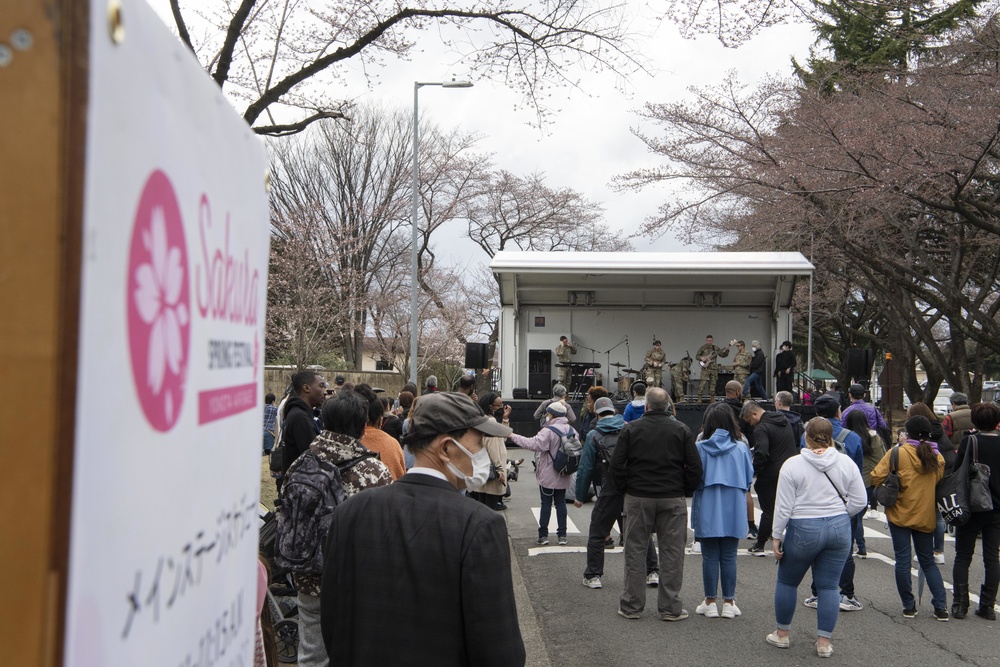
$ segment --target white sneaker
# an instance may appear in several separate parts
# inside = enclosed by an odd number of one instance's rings
[[[589,588],[594,589],[598,589],[602,588],[602,584],[601,580],[599,576],[589,577],[590,578],[585,577],[583,580],[583,585]]]
[[[809,608],[818,609],[818,597],[814,596],[810,596],[803,601],[803,605]]]
[[[850,598],[842,594],[840,600],[839,605],[840,611],[858,611],[863,609],[863,604],[855,598]]]
[[[945,564],[945,556],[943,552],[934,553],[934,562],[937,564]]]
[[[646,585],[652,587],[657,587],[659,583],[659,579],[658,572],[653,571],[649,573],[646,578]]]
[[[732,603],[724,602],[723,609],[721,613],[721,617],[724,618],[731,619],[742,615],[741,610],[736,606],[735,601]]]
[[[719,618],[719,613],[717,603],[715,602],[709,604],[704,599],[696,608],[696,614],[703,615],[707,618]]]
[[[701,547],[701,543],[697,541],[692,544],[691,548],[691,552],[694,553],[698,554],[702,553]]]

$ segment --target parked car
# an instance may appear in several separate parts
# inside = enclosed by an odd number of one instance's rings
[[[954,392],[948,383],[942,383],[940,387],[937,395],[934,400],[932,408],[935,413],[939,415],[944,415],[951,411],[951,407],[950,397]],[[903,405],[904,409],[908,409],[912,403],[909,398],[904,392],[903,401]],[[921,383],[921,388],[926,388],[926,383]]]

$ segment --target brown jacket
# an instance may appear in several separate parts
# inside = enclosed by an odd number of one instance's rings
[[[938,465],[935,471],[924,473],[914,445],[904,444],[899,447],[898,473],[900,480],[900,493],[894,506],[886,508],[885,512],[888,520],[895,525],[927,533],[933,532],[936,526],[935,487],[944,474],[944,458],[937,454]],[[880,486],[889,474],[891,450],[883,456],[872,472],[870,478],[873,486]]]

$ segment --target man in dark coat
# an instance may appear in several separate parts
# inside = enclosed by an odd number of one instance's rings
[[[282,440],[284,447],[282,458],[282,477],[287,472],[289,467],[301,454],[307,450],[315,437],[320,433],[320,429],[314,417],[313,409],[320,407],[325,399],[327,384],[323,377],[315,371],[307,370],[295,374],[292,378],[292,395],[286,402],[282,427]]]
[[[335,511],[324,549],[325,563],[321,589],[323,638],[333,666],[416,664],[452,667],[500,667],[524,665],[525,655],[514,599],[507,529],[504,516],[458,492],[466,488],[477,490],[487,479],[490,461],[482,442],[484,435],[507,437],[512,431],[486,415],[466,396],[453,393],[431,393],[418,398],[406,441],[415,458],[415,467],[391,486],[367,490],[348,499]]]
[[[760,397],[767,401],[768,397],[764,381],[766,374],[766,357],[763,352],[759,341],[753,340],[751,344],[753,353],[752,359],[750,363],[750,374],[743,386],[743,393],[745,397],[750,397],[751,389],[755,390]]]
[[[757,556],[764,556],[764,546],[771,538],[772,523],[779,473],[781,467],[787,459],[799,453],[799,448],[794,432],[785,415],[781,411],[773,412],[766,411],[754,401],[748,400],[743,406],[741,413],[742,419],[753,426],[753,463],[756,480],[755,487],[761,511],[761,518],[755,543],[748,548],[749,554]]]
[[[659,548],[660,566],[658,585],[657,608],[662,621],[682,621],[689,615],[682,607],[680,596],[683,574],[687,519],[686,497],[692,496],[702,477],[702,462],[689,427],[668,415],[669,399],[665,389],[653,388],[648,391],[645,413],[642,418],[628,424],[621,430],[612,456],[611,475],[615,489],[625,494],[624,511],[626,518],[625,545],[625,589],[620,599],[618,613],[626,619],[639,619],[645,606],[647,577],[647,545],[651,533],[656,531]]]
[[[796,365],[796,359],[791,341],[785,341],[781,343],[779,352],[776,356],[774,362],[774,372],[776,392],[781,391],[786,391],[791,392],[793,387],[794,374]]]

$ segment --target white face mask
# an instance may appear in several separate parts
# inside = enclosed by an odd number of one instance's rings
[[[484,446],[477,452],[473,454],[454,438],[448,438],[454,445],[469,457],[472,463],[472,475],[468,476],[449,460],[446,465],[451,472],[457,477],[464,480],[468,490],[473,491],[479,490],[488,481],[491,464],[488,452]]]

